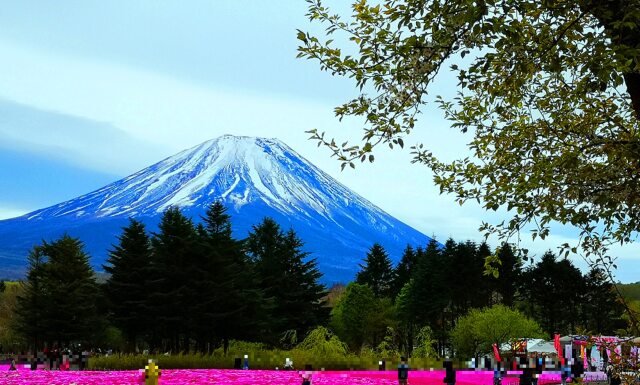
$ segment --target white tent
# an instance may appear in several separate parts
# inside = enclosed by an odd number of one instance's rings
[[[527,352],[544,353],[548,354],[552,353],[556,353],[556,349],[555,349],[553,341],[547,341],[540,339],[533,339],[528,341],[527,348]]]
[[[527,339],[527,352],[544,353],[556,353],[553,341],[546,341],[543,339]],[[511,343],[506,343],[501,345],[500,350],[503,351],[511,351]]]

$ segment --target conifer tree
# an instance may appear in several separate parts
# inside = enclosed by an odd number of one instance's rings
[[[481,308],[490,304],[490,298],[489,281],[484,273],[485,269],[484,265],[485,257],[491,254],[490,250],[486,244],[483,244],[479,247],[474,243],[470,241],[464,242],[457,242],[450,240],[446,243],[444,252],[447,254],[446,271],[447,280],[451,283],[449,286],[449,294],[451,301],[451,322],[454,324],[456,319],[467,313],[470,308]]]
[[[449,286],[449,290],[451,314],[450,318],[451,322],[460,316],[465,314],[469,308],[469,299],[475,292],[470,282],[474,277],[475,270],[472,264],[473,257],[476,253],[476,245],[470,242],[464,243],[458,243],[450,239],[445,244],[445,248],[444,252],[447,257],[445,275],[448,282],[455,283]],[[482,277],[482,269],[478,274]]]
[[[583,309],[582,314],[585,329],[594,334],[607,335],[611,335],[615,334],[617,329],[623,329],[625,323],[622,319],[624,308],[619,301],[613,285],[607,278],[603,270],[596,267],[592,267],[585,277],[586,292],[582,304]]]
[[[123,233],[119,237],[119,244],[113,246],[113,250],[110,250],[107,265],[103,265],[104,270],[111,274],[105,285],[105,292],[113,323],[120,328],[130,344],[137,348],[137,338],[142,337],[153,320],[149,318],[147,276],[150,268],[151,258],[151,243],[144,224],[134,219],[130,219],[129,225],[123,229]]]
[[[526,302],[525,312],[537,321],[550,338],[556,333],[565,334],[576,334],[576,326],[581,326],[580,311],[580,306],[585,289],[584,279],[580,271],[567,259],[558,260],[552,252],[546,252],[537,264],[524,271],[519,292],[521,298]]]
[[[43,268],[46,261],[43,255],[42,248],[39,244],[31,250],[27,258],[29,265],[26,282],[21,283],[24,287],[23,295],[18,297],[16,312],[16,322],[15,329],[26,339],[34,352],[40,349],[44,338],[43,333],[45,330],[44,305],[45,307],[44,292],[45,294]]]
[[[403,286],[408,283],[410,279],[417,260],[417,252],[409,244],[405,250],[400,261],[394,270],[394,279],[392,285],[391,297],[394,301],[400,292]]]
[[[386,251],[379,243],[375,243],[369,250],[364,261],[364,265],[360,264],[360,270],[355,277],[357,283],[369,286],[377,298],[390,297],[393,293],[394,272],[391,261]]]
[[[297,307],[298,311],[291,312],[290,319],[293,325],[297,325],[295,329],[299,336],[303,337],[309,331],[319,325],[325,324],[329,315],[329,311],[323,299],[327,293],[326,287],[318,282],[322,276],[317,266],[317,259],[309,258],[310,253],[302,250],[304,245],[293,229],[289,229],[284,235],[283,246],[289,261],[285,274],[286,279],[289,283],[288,289],[285,293],[285,300],[283,304],[289,302],[292,308]]]
[[[476,286],[476,295],[472,296],[471,301],[471,308],[484,308],[492,305],[492,281],[493,277],[487,274],[485,266],[486,259],[493,254],[490,247],[486,242],[482,242],[477,248],[477,252],[474,256],[474,265],[476,272],[473,285]]]
[[[294,330],[299,337],[315,326],[325,321],[328,312],[323,306],[321,299],[325,294],[325,288],[317,282],[321,275],[317,267],[316,259],[308,259],[308,253],[302,251],[302,242],[293,230],[283,233],[278,224],[272,218],[265,218],[261,224],[254,226],[245,243],[247,252],[255,264],[257,275],[266,298],[274,300],[274,307],[270,312],[271,323],[268,327],[268,334],[271,343],[277,343],[276,338],[283,335],[285,331]]]
[[[67,345],[72,342],[84,342],[90,340],[97,319],[95,303],[97,295],[97,288],[93,271],[89,264],[89,258],[83,249],[83,244],[77,239],[65,235],[59,239],[50,243],[46,242],[36,247],[30,256],[30,268],[25,295],[19,299],[18,323],[26,328],[24,333],[37,345],[45,341],[51,344]]]
[[[503,243],[498,252],[498,256],[501,262],[501,263],[498,267],[499,274],[493,285],[496,291],[500,294],[503,304],[509,307],[513,306],[515,297],[521,277],[522,261],[513,252],[513,250],[508,243]]]
[[[203,221],[204,225],[198,229],[202,242],[201,274],[194,277],[194,284],[201,295],[201,299],[196,306],[196,314],[195,319],[201,342],[217,339],[222,342],[226,353],[231,338],[258,337],[244,331],[264,329],[266,305],[263,300],[263,295],[255,281],[254,270],[245,257],[242,243],[232,237],[230,216],[226,213],[226,209],[222,203],[216,202],[207,209]],[[204,351],[204,344],[199,348]]]
[[[191,286],[191,280],[195,269],[200,269],[198,255],[198,239],[195,227],[190,219],[184,216],[179,208],[171,207],[164,212],[159,225],[159,232],[153,235],[152,241],[153,255],[150,271],[149,288],[151,293],[149,299],[149,308],[153,310],[153,316],[157,323],[157,333],[165,337],[165,349],[176,352],[189,349],[190,333],[193,327],[192,322],[196,303],[201,299],[195,287]]]
[[[422,257],[418,259],[415,273],[413,277],[413,282],[410,286],[411,290],[411,294],[410,292],[412,312],[415,316],[416,324],[422,326],[430,326],[439,340],[439,352],[442,352],[444,340],[446,336],[447,326],[445,318],[445,311],[450,304],[449,291],[449,286],[455,283],[448,282],[446,258],[444,253],[437,241],[432,239],[428,245]]]

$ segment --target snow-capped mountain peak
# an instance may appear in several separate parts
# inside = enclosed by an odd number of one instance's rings
[[[161,212],[171,206],[186,207],[204,207],[216,200],[222,200],[237,210],[251,202],[261,201],[285,214],[306,213],[310,208],[329,218],[335,211],[355,204],[364,205],[371,210],[380,211],[377,207],[351,191],[306,160],[280,140],[239,136],[225,135],[216,139],[210,140],[161,161],[130,176],[90,193],[52,207],[29,214],[29,219],[66,216],[85,217],[103,217],[148,215]]]
[[[229,210],[235,236],[241,240],[265,215],[274,219],[285,229],[293,228],[305,243],[305,250],[318,259],[318,266],[325,275],[324,282],[347,281],[351,279],[366,251],[375,242],[382,244],[394,259],[398,259],[406,245],[426,245],[431,239],[394,218],[317,168],[279,140],[226,135],[181,152],[100,189],[74,199],[12,219],[0,221],[0,267],[0,274],[19,276],[26,266],[25,258],[30,249],[44,239],[53,239],[67,233],[84,241],[94,265],[99,267],[131,216],[142,221],[152,233],[156,230],[162,214],[168,207],[177,206],[197,222],[210,204],[221,200]]]

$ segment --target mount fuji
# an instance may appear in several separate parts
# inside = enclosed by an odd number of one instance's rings
[[[369,247],[375,242],[382,244],[396,262],[407,245],[426,245],[430,238],[396,219],[326,174],[279,140],[225,135],[174,155],[129,176],[83,196],[12,219],[0,221],[0,277],[14,278],[23,276],[26,270],[26,256],[31,248],[43,240],[52,240],[65,233],[79,238],[84,242],[93,266],[100,271],[109,250],[131,216],[145,223],[149,231],[155,231],[163,210],[176,205],[197,222],[211,203],[220,200],[226,205],[231,216],[234,235],[241,240],[264,216],[272,217],[285,230],[293,228],[305,243],[305,251],[311,252],[324,276],[323,283],[351,281]]]

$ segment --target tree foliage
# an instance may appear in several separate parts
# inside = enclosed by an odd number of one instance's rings
[[[552,222],[574,225],[581,231],[580,244],[584,253],[593,257],[592,262],[614,264],[606,254],[608,244],[630,242],[640,227],[640,123],[640,6],[636,0],[533,1],[529,0],[478,1],[466,0],[408,0],[354,1],[351,18],[333,13],[318,0],[308,0],[310,21],[324,24],[328,40],[299,30],[299,56],[319,62],[320,68],[335,75],[353,78],[362,94],[334,109],[338,118],[353,116],[364,119],[362,144],[337,143],[313,129],[311,137],[328,146],[345,167],[356,159],[373,161],[373,149],[380,144],[404,146],[403,138],[415,129],[419,113],[426,103],[436,102],[454,128],[470,133],[469,156],[450,162],[442,161],[421,143],[413,147],[414,161],[427,165],[435,174],[434,180],[443,192],[453,194],[460,203],[477,199],[487,210],[510,209],[514,216],[501,223],[480,226],[488,234],[494,233],[506,240],[532,223],[534,237],[546,238]],[[457,94],[454,98],[431,97],[432,86],[445,70],[457,75]],[[563,245],[565,253],[578,251],[578,245]]]
[[[452,339],[454,347],[461,356],[471,357],[480,353],[487,354],[491,351],[494,342],[498,347],[514,339],[525,338],[538,338],[544,336],[538,324],[517,311],[502,305],[495,305],[491,308],[473,309],[465,316],[460,319],[452,332]]]
[[[21,339],[15,324],[17,316],[16,311],[17,307],[18,297],[23,296],[24,287],[16,283],[6,284],[4,291],[0,292],[0,346],[13,346],[21,341]]]
[[[415,342],[416,348],[412,351],[414,357],[426,358],[430,358],[437,357],[437,353],[433,347],[435,345],[436,341],[433,335],[433,332],[429,326],[424,326],[418,331]]]
[[[507,306],[513,306],[515,297],[521,277],[522,261],[519,257],[516,256],[511,246],[507,243],[503,243],[501,247],[496,250],[496,254],[500,261],[500,264],[497,270],[498,272],[498,279],[492,281],[494,290],[501,296],[501,302]]]
[[[318,326],[309,332],[305,338],[297,347],[299,349],[312,352],[316,356],[325,356],[346,355],[347,351],[347,345],[343,342],[327,328],[322,326]]]
[[[391,298],[395,300],[400,293],[404,285],[410,281],[412,274],[417,262],[418,255],[422,255],[423,251],[420,247],[416,250],[412,247],[409,244],[404,251],[400,261],[394,269],[394,278],[392,283]]]
[[[356,276],[356,282],[360,284],[368,285],[372,290],[375,296],[379,298],[386,297],[390,297],[392,294],[395,277],[393,266],[388,254],[383,247],[379,243],[375,243],[367,253],[364,263],[360,265],[360,270]]]
[[[91,340],[97,321],[96,307],[97,289],[93,271],[89,264],[89,257],[84,251],[82,242],[65,234],[57,240],[35,246],[29,257],[29,269],[23,295],[18,297],[17,322],[16,328],[34,347],[46,341],[51,345],[84,342]]]
[[[585,275],[585,291],[582,303],[582,312],[585,323],[585,329],[595,334],[606,335],[615,335],[619,329],[623,329],[626,323],[621,317],[624,312],[624,307],[617,299],[618,295],[613,284],[608,279],[602,269],[594,267]]]
[[[356,283],[349,284],[333,309],[331,315],[332,316],[331,323],[332,327],[341,340],[347,343],[351,351],[359,351],[365,343],[370,346],[373,346],[372,329],[381,326],[376,324],[376,313],[379,309],[379,301],[369,286],[363,285]]]
[[[199,268],[200,262],[198,244],[198,235],[191,219],[185,216],[178,207],[170,207],[163,213],[159,226],[159,231],[153,234],[151,240],[153,251],[153,257],[149,273],[148,284],[150,292],[148,306],[152,311],[150,315],[156,320],[154,334],[168,337],[163,343],[162,348],[166,351],[178,352],[189,349],[188,335],[193,331],[193,321],[195,314],[195,305],[200,299],[195,287],[190,285],[194,270]]]
[[[269,304],[255,281],[255,270],[244,254],[242,242],[232,237],[231,220],[222,202],[214,202],[207,210],[203,219],[204,226],[199,231],[201,260],[199,264],[200,269],[195,272],[193,285],[197,288],[199,299],[195,306],[194,318],[196,333],[200,342],[200,350],[204,350],[204,341],[222,341],[224,348],[228,347],[231,338],[251,338],[264,329],[266,321],[261,317],[255,317],[256,313],[263,313]]]
[[[571,334],[575,331],[577,326],[583,324],[580,310],[584,300],[583,297],[586,290],[585,280],[579,270],[568,259],[558,259],[552,252],[546,252],[537,264],[523,272],[519,293],[528,305],[523,308],[526,314],[537,319],[543,330],[547,332],[547,337],[551,338],[555,333],[566,334]]]
[[[323,298],[327,295],[325,287],[318,282],[321,274],[317,267],[317,261],[313,258],[307,258],[310,254],[302,250],[303,244],[293,229],[283,232],[278,224],[272,218],[265,218],[260,224],[254,225],[245,242],[245,247],[248,254],[255,266],[258,279],[267,299],[272,298],[275,304],[269,313],[270,323],[268,333],[276,342],[275,338],[292,329],[296,331],[296,335],[304,335],[314,327],[323,323],[328,317],[329,310],[324,306]]]
[[[130,344],[135,346],[137,338],[144,335],[148,326],[153,321],[149,316],[149,302],[147,286],[147,276],[151,262],[151,242],[144,226],[141,222],[131,219],[129,225],[123,229],[123,232],[119,238],[119,244],[114,246],[110,252],[107,264],[103,266],[104,270],[110,274],[105,286],[105,292],[109,303],[109,307],[114,324],[122,330]]]

